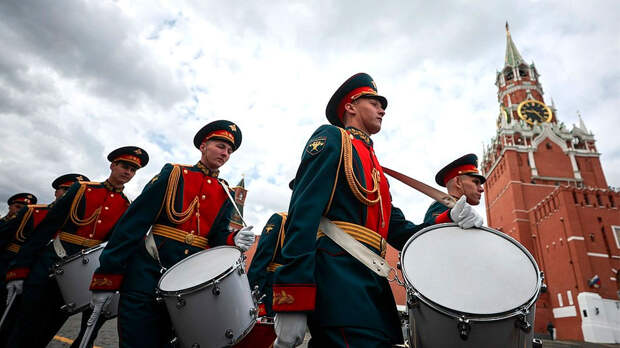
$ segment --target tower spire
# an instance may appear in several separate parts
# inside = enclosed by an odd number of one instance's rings
[[[525,62],[516,47],[516,46],[511,37],[508,22],[506,22],[506,30],[507,40],[506,49],[505,62],[505,66],[515,67]]]

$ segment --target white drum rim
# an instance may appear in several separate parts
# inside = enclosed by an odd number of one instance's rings
[[[537,284],[535,294],[527,301],[522,305],[511,310],[502,312],[485,314],[477,314],[458,311],[441,305],[431,300],[418,291],[407,276],[406,272],[401,272],[405,281],[406,292],[408,297],[412,295],[431,308],[447,316],[455,318],[464,318],[476,321],[491,321],[500,320],[512,317],[517,313],[529,311],[538,299],[541,289],[543,280],[543,276],[534,258],[526,248],[513,238],[506,234],[485,226],[481,226],[480,229],[490,232],[508,240],[520,249],[528,258],[532,264],[537,274]],[[417,238],[423,234],[435,229],[443,227],[450,227],[459,226],[455,223],[442,223],[429,226],[417,232],[407,240],[399,254],[399,261],[401,266],[404,265],[403,260],[403,250]]]
[[[242,266],[244,262],[236,262],[218,275],[209,280],[197,285],[183,289],[175,290],[161,290],[161,283],[167,274],[177,267],[181,262],[200,255],[215,249],[235,249],[241,252],[239,260],[243,259],[244,255],[242,250],[235,246],[223,245],[225,246],[219,246],[203,250],[187,257],[178,262],[174,265],[166,270],[160,278],[157,287],[157,292],[163,296],[174,296],[190,294],[202,289],[212,286],[215,281],[223,279],[238,268]]]
[[[98,250],[103,248],[107,245],[107,241],[106,241],[91,247],[82,249],[79,251],[62,259],[56,263],[54,264],[54,268],[58,268],[63,266],[75,260],[92,253],[98,251]]]

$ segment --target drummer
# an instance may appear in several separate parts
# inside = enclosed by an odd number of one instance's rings
[[[473,206],[478,205],[484,190],[482,185],[486,182],[486,178],[478,171],[477,158],[476,154],[467,154],[455,160],[443,168],[436,174],[435,179],[436,183],[441,186],[447,188],[448,194],[457,199],[465,196],[468,203]],[[426,213],[424,219],[425,222],[435,221],[438,216],[450,208],[436,201],[431,204]]]
[[[7,201],[9,211],[4,217],[0,218],[0,224],[10,220],[16,216],[17,212],[21,210],[25,206],[29,204],[36,204],[37,200],[36,196],[30,193],[19,193],[10,197]]]
[[[273,276],[274,272],[281,264],[281,247],[284,242],[285,232],[284,228],[287,216],[287,212],[279,212],[272,215],[263,229],[254,255],[247,274],[250,285],[252,289],[258,288],[260,296],[264,296],[260,304],[258,313],[259,317],[267,316],[271,318],[275,317],[272,308],[272,296]]]
[[[326,115],[331,125],[320,126],[309,139],[305,146],[296,176],[286,224],[286,237],[282,250],[283,265],[277,268],[274,276],[273,295],[273,309],[275,313],[276,348],[297,346],[303,342],[307,322],[312,338],[309,344],[313,347],[386,347],[403,342],[400,322],[392,292],[386,279],[374,273],[322,233],[316,234],[321,217],[326,217],[342,230],[360,242],[358,249],[384,255],[386,241],[400,250],[409,237],[429,224],[416,225],[406,220],[401,210],[392,205],[388,182],[374,152],[374,145],[370,136],[380,131],[388,100],[377,93],[376,84],[368,74],[360,73],[351,77],[338,88],[327,105]],[[478,215],[462,200],[452,209],[441,215],[440,221],[465,220],[474,218]]]
[[[223,119],[206,124],[194,137],[194,144],[201,154],[200,160],[194,165],[166,164],[158,175],[151,180],[120,221],[100,258],[100,266],[94,274],[91,285],[93,307],[100,307],[119,289],[121,294],[118,322],[120,347],[166,347],[173,338],[171,323],[163,303],[156,302],[156,289],[164,269],[172,266],[190,255],[209,248],[222,245],[235,245],[246,251],[253,243],[255,238],[250,226],[235,232],[228,229],[234,208],[225,190],[229,190],[225,181],[218,178],[219,170],[228,160],[231,154],[239,148],[242,138],[241,129],[234,123]],[[217,321],[218,313],[211,313],[205,307],[205,316]],[[145,235],[150,228],[152,233],[145,239]]]
[[[33,232],[32,235],[22,247],[7,272],[7,290],[22,294],[22,310],[9,339],[8,347],[45,347],[53,338],[56,332],[62,327],[69,315],[59,308],[64,305],[56,280],[49,277],[49,271],[53,264],[84,249],[95,246],[107,240],[117,221],[128,207],[130,202],[123,193],[124,185],[132,179],[138,169],[147,165],[149,157],[145,150],[134,146],[126,146],[113,151],[107,156],[110,163],[110,175],[104,182],[79,181],[73,184],[55,203],[45,218]],[[84,326],[88,316],[83,313],[82,320]],[[55,242],[48,243],[53,237]]]
[[[6,298],[5,275],[10,262],[14,259],[21,247],[27,240],[31,236],[32,232],[44,218],[52,207],[53,203],[47,204],[36,204],[36,199],[28,201],[31,202],[18,212],[15,219],[12,219],[9,223],[0,225],[0,235],[3,239],[0,248],[0,281],[2,292],[2,296],[0,299],[0,307],[4,313]],[[86,181],[90,180],[86,176],[79,174],[66,174],[57,178],[51,183],[55,191],[55,200],[62,196],[73,183],[77,181]],[[5,347],[7,342],[8,337],[19,312],[19,304],[21,301],[21,295],[13,303],[11,309],[0,330],[0,347]]]

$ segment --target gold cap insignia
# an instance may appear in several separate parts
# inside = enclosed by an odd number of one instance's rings
[[[135,151],[134,149],[134,153],[138,155],[142,154],[142,151],[140,149],[136,149]]]
[[[234,132],[236,132],[237,128],[236,130],[236,125],[233,124],[228,127]]]

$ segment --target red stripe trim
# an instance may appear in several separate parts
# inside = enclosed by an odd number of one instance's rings
[[[30,270],[29,268],[15,268],[17,269],[12,269],[8,271],[6,275],[6,279],[7,281],[16,280],[21,280],[27,278],[28,274],[29,274]]]
[[[129,155],[125,154],[127,155],[122,155],[117,157],[114,161],[123,161],[131,163],[136,165],[139,167],[141,167],[141,162],[139,157],[131,155]]]
[[[119,290],[123,279],[123,275],[119,274],[94,274],[90,286],[89,290],[110,290],[112,291]]]
[[[235,141],[233,134],[225,130],[217,130],[208,134],[203,141],[204,142],[210,139],[215,138],[220,138],[228,141],[232,143],[234,145]]]
[[[316,293],[316,288],[314,284],[304,284],[294,285],[288,284],[285,286],[277,285],[273,287],[273,310],[277,312],[290,312],[313,311],[315,307]]]
[[[447,182],[451,179],[459,175],[472,173],[476,174],[480,174],[476,166],[472,164],[467,164],[460,166],[456,167],[449,171],[444,175],[444,185],[447,185]]]

